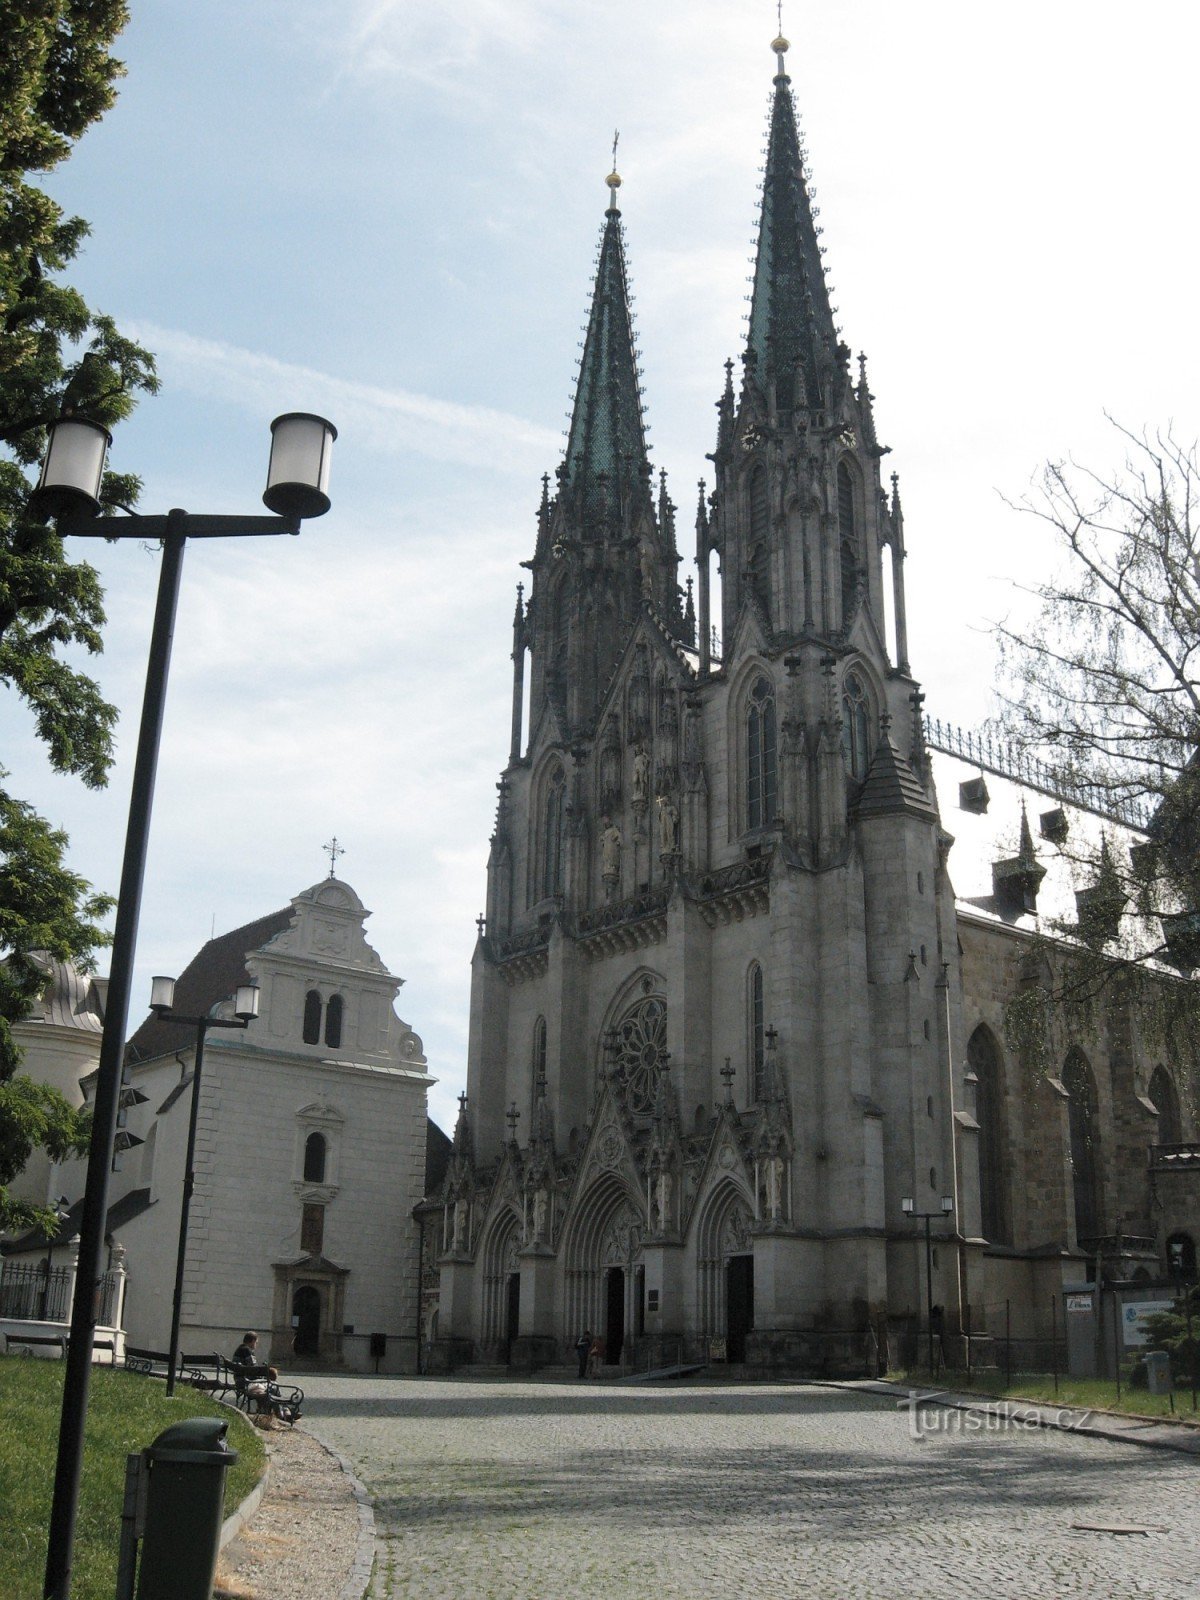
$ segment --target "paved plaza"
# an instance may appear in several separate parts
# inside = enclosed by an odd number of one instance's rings
[[[1158,1600],[1193,1600],[1200,1588],[1200,1458],[1048,1430],[936,1431],[914,1440],[910,1413],[878,1395],[795,1385],[630,1387],[324,1377],[308,1380],[310,1427],[354,1462],[375,1498],[381,1546],[372,1600],[521,1600],[797,1596],[938,1600],[948,1597],[1156,1596]],[[1149,1534],[1086,1531],[1072,1524],[1150,1528]]]

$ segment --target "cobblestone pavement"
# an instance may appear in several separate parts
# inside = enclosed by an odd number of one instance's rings
[[[373,1600],[521,1600],[797,1596],[837,1600],[939,1600],[960,1596],[1047,1600],[1076,1595],[1194,1600],[1200,1586],[1200,1459],[1047,1430],[1004,1427],[968,1432],[961,1416],[914,1440],[909,1412],[878,1396],[797,1386],[629,1387],[323,1377],[312,1380],[306,1413],[314,1431],[352,1459],[374,1497],[381,1538]],[[1150,1532],[1088,1532],[1072,1524],[1133,1526]]]

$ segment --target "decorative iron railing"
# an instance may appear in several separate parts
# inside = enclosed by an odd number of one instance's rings
[[[71,1268],[54,1266],[47,1275],[45,1260],[31,1264],[6,1264],[0,1286],[0,1317],[25,1320],[69,1321],[74,1274]]]
[[[1020,783],[1078,808],[1143,832],[1147,831],[1153,807],[1147,799],[1129,797],[1116,799],[1103,785],[1070,780],[1011,743],[925,715],[923,721],[925,743],[931,748],[965,760],[985,771]]]
[[[666,909],[670,895],[670,885],[664,884],[618,902],[603,905],[580,916],[578,926],[580,935],[590,934],[606,928],[656,915],[661,915]]]

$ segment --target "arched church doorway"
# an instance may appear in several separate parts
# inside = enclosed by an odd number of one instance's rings
[[[293,1325],[295,1330],[293,1344],[294,1353],[299,1356],[317,1356],[320,1352],[321,1299],[319,1290],[314,1285],[306,1284],[295,1289],[292,1302]]]
[[[611,1365],[619,1364],[624,1340],[625,1312],[625,1273],[621,1267],[609,1267],[606,1276],[606,1362]]]
[[[746,1360],[746,1339],[753,1326],[753,1255],[731,1255],[726,1262],[726,1300],[727,1362],[742,1363]]]
[[[504,1361],[507,1365],[511,1360],[512,1348],[519,1331],[520,1305],[520,1271],[514,1271],[509,1274],[507,1284],[506,1323]]]

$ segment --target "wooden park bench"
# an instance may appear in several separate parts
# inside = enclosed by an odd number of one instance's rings
[[[236,1406],[248,1415],[253,1409],[258,1415],[271,1414],[292,1425],[298,1419],[304,1399],[304,1390],[294,1386],[281,1386],[276,1382],[266,1380],[266,1366],[242,1367],[218,1355],[219,1375],[233,1390]],[[252,1392],[261,1384],[267,1386],[264,1393]]]
[[[61,1357],[65,1359],[70,1345],[69,1334],[25,1334],[17,1332],[5,1333],[6,1352],[11,1353],[14,1345],[21,1347],[58,1347]],[[115,1340],[109,1339],[93,1339],[93,1354],[97,1351],[107,1351],[115,1363]]]

